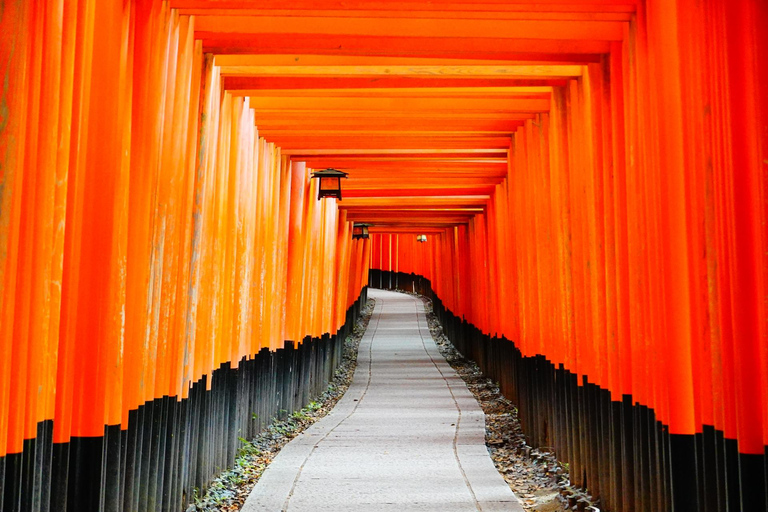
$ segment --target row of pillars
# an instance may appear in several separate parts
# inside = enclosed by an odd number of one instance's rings
[[[768,509],[768,488],[765,477],[768,471],[768,456],[739,453],[737,440],[726,436],[712,425],[706,425],[697,433],[690,435],[672,433],[653,408],[638,402],[631,394],[615,398],[609,390],[593,383],[587,375],[579,375],[541,355],[525,356],[515,342],[504,337],[491,336],[449,310],[432,289],[430,281],[417,274],[371,269],[370,287],[407,291],[413,288],[429,299],[445,334],[463,356],[477,363],[485,375],[498,382],[501,392],[516,405],[527,442],[532,446],[551,449],[560,461],[568,463],[571,483],[588,491],[606,512],[672,511],[679,512],[761,512]]]

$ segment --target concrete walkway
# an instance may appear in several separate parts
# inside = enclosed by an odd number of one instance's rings
[[[376,307],[359,349],[358,364],[351,386],[332,412],[284,447],[264,473],[242,510],[248,512],[399,511],[523,511],[519,502],[494,467],[484,443],[484,415],[466,386],[440,355],[430,335],[421,301],[407,295],[371,289],[368,295],[376,300]]]

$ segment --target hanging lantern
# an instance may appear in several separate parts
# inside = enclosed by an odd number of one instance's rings
[[[369,225],[364,223],[353,223],[353,230],[352,239],[369,239],[369,231],[368,229]]]
[[[427,241],[427,236],[423,234],[417,236],[417,241],[423,243]]]
[[[318,200],[327,197],[334,197],[341,200],[341,185],[340,179],[348,177],[348,173],[334,169],[330,168],[312,172],[312,178],[319,178]]]

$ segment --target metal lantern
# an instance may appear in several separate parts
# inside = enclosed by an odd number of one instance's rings
[[[417,236],[417,241],[422,243],[427,241],[427,236],[423,234]]]
[[[369,225],[364,223],[353,223],[353,230],[352,239],[369,239],[369,231],[368,229]]]
[[[342,199],[340,179],[348,177],[348,173],[331,168],[312,172],[312,178],[319,178],[318,200],[327,197],[334,197],[340,200]]]

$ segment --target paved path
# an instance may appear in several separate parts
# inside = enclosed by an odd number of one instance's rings
[[[439,354],[428,329],[422,303],[408,295],[371,289],[368,295],[376,300],[376,307],[360,346],[357,368],[351,386],[331,413],[286,445],[264,473],[243,507],[243,512],[398,511],[472,512],[523,511],[519,502],[495,469],[484,444],[484,416],[476,401],[462,381]]]

